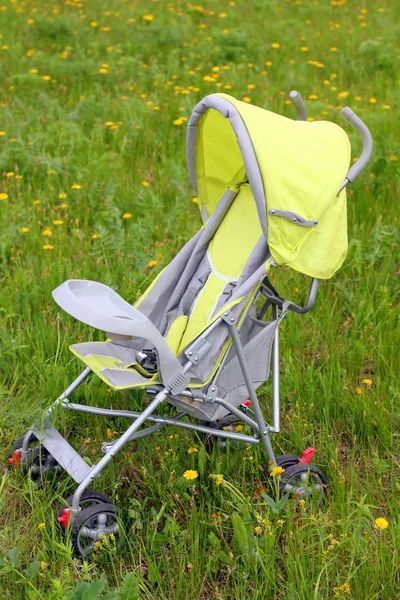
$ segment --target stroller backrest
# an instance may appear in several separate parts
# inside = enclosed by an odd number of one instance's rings
[[[236,286],[253,250],[262,236],[262,232],[253,195],[248,183],[243,183],[213,237],[209,243],[207,251],[200,266],[200,271],[205,268],[205,275],[201,281],[202,285],[193,298],[187,315],[188,319],[178,350],[182,349],[200,333],[214,314],[224,293],[226,297]]]

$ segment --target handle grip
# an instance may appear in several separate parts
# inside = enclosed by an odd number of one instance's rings
[[[295,90],[294,90],[290,92],[288,96],[292,103],[295,107],[297,112],[297,120],[300,120],[305,121],[307,117],[307,111],[303,100],[300,94],[300,93]]]
[[[346,107],[341,110],[340,115],[360,133],[363,141],[363,147],[361,155],[357,161],[349,170],[344,183],[339,191],[340,192],[349,182],[352,183],[357,178],[367,165],[371,157],[373,148],[373,141],[371,133],[365,123],[355,114],[353,110],[348,107]]]

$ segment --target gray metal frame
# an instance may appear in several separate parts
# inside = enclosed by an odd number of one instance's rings
[[[254,431],[252,436],[216,428],[183,420],[188,415],[182,410],[172,417],[167,417],[155,414],[158,407],[169,397],[177,397],[166,387],[159,385],[146,388],[148,395],[154,397],[143,412],[109,409],[73,403],[69,399],[73,393],[91,373],[90,368],[86,368],[78,377],[45,412],[43,421],[35,426],[25,435],[22,448],[22,455],[29,453],[29,444],[38,439],[58,462],[78,484],[71,503],[71,518],[74,519],[80,510],[80,501],[83,493],[119,451],[129,442],[146,437],[161,430],[167,426],[182,428],[225,439],[256,445],[262,442],[269,461],[276,466],[275,458],[270,439],[270,433],[280,432],[279,407],[279,334],[276,328],[272,351],[272,416],[273,424],[269,425],[264,419],[255,388],[251,378],[240,337],[240,325],[231,311],[226,311],[204,331],[200,338],[186,350],[185,354],[188,359],[182,368],[185,374],[203,358],[201,347],[207,348],[206,339],[216,327],[226,325],[229,329],[230,336],[235,349],[252,404],[253,417],[230,405],[228,401],[211,392],[206,395],[197,391],[194,395],[190,389],[183,390],[179,395],[183,398],[194,398],[198,401],[218,403]],[[101,443],[104,455],[96,465],[90,467],[51,424],[51,415],[59,405],[65,410],[110,417],[123,417],[135,420],[118,439]],[[266,298],[258,316],[263,316],[271,306],[273,320],[277,320],[278,324],[286,315],[287,311],[302,308],[282,300],[266,279],[260,285],[256,296],[261,294]],[[309,304],[315,303],[315,293],[310,293]],[[145,428],[140,429],[145,423],[149,423]]]

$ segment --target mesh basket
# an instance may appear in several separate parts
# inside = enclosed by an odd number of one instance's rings
[[[277,324],[275,321],[268,323],[260,321],[252,318],[249,334],[250,339],[244,346],[244,352],[249,372],[255,388],[259,387],[263,383],[267,380],[269,375],[271,350]],[[228,356],[227,360],[217,377],[214,383],[218,389],[218,396],[227,399],[230,404],[237,406],[249,396],[248,392],[238,358],[233,347],[230,352],[233,356]],[[258,333],[254,333],[258,328]]]

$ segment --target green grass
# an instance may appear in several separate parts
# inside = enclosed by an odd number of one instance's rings
[[[399,230],[398,226],[399,124],[399,11],[394,2],[237,0],[206,1],[201,4],[104,0],[60,3],[4,0],[1,10],[0,162],[2,178],[0,185],[0,427],[2,464],[0,486],[0,597],[7,599],[95,598],[102,588],[83,591],[82,583],[106,580],[103,593],[119,589],[129,572],[135,572],[142,599],[312,599],[395,600],[400,594],[399,445]],[[360,154],[360,140],[337,114],[347,103],[367,122],[376,143],[370,167],[349,191],[349,253],[341,272],[320,286],[315,310],[301,318],[293,314],[283,322],[281,339],[282,433],[272,438],[276,454],[298,452],[311,445],[318,449],[315,462],[331,480],[326,506],[308,511],[292,506],[276,515],[258,491],[261,466],[267,462],[261,449],[206,453],[200,436],[171,429],[127,447],[94,485],[113,499],[126,517],[126,536],[118,554],[110,546],[84,562],[74,559],[67,539],[59,535],[53,514],[75,487],[68,477],[57,487],[38,489],[5,464],[9,447],[80,372],[81,366],[67,348],[81,339],[103,339],[101,334],[59,312],[50,292],[67,278],[89,278],[106,283],[132,302],[201,224],[185,167],[185,122],[194,105],[209,92],[224,91],[279,113],[295,117],[286,95],[293,88],[301,90],[312,118],[340,121],[351,137],[354,158]],[[59,428],[90,461],[98,461],[107,432],[123,432],[126,421],[57,414]],[[143,398],[110,392],[104,384],[93,379],[79,388],[76,399],[105,406],[142,407]],[[307,278],[280,268],[274,279],[293,301],[305,301]],[[185,482],[181,474],[191,467],[201,474],[194,484]],[[270,388],[268,382],[260,395],[268,416]],[[390,526],[381,532],[373,525],[377,517],[386,518]],[[137,598],[128,580],[121,598]],[[218,485],[208,474],[223,474],[226,485]],[[200,452],[187,454],[188,447],[196,447]]]

